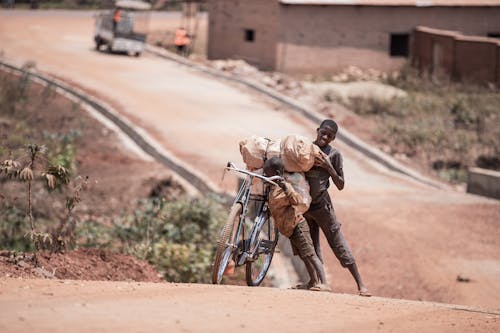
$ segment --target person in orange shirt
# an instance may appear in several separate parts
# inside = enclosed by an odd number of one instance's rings
[[[177,49],[177,52],[182,55],[186,55],[187,53],[187,48],[190,43],[190,38],[186,30],[182,27],[180,27],[176,32],[175,34],[174,43]]]
[[[113,32],[116,32],[116,28],[119,22],[121,21],[122,17],[122,13],[120,9],[118,8],[117,7],[114,11],[113,16]]]

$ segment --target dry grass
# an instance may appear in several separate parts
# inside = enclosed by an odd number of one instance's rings
[[[371,119],[378,125],[378,131],[373,137],[378,143],[384,145],[391,154],[423,161],[441,177],[451,182],[465,182],[467,167],[476,166],[500,170],[500,94],[496,87],[484,87],[419,76],[412,68],[405,68],[398,77],[389,78],[386,82],[407,92],[408,96],[385,101],[358,98],[350,99],[347,106],[355,112]]]

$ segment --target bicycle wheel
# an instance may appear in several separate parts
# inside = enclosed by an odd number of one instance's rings
[[[264,279],[271,264],[272,259],[278,239],[278,231],[268,213],[261,217],[265,219],[262,225],[262,227],[258,229],[254,229],[250,240],[251,244],[254,244],[257,248],[253,257],[246,264],[246,281],[248,286],[259,286]]]
[[[238,229],[240,216],[242,211],[242,206],[237,202],[231,209],[230,213],[222,230],[215,255],[213,268],[212,271],[212,284],[220,284],[226,267],[236,248],[238,235],[236,234]]]

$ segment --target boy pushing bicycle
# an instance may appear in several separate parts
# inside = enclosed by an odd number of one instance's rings
[[[294,248],[306,266],[310,279],[307,284],[298,286],[301,289],[307,289],[315,291],[329,291],[326,281],[325,275],[322,263],[316,254],[310,234],[308,225],[302,214],[303,212],[300,206],[302,200],[300,196],[289,182],[285,178],[279,181],[274,181],[280,186],[274,186],[271,190],[269,196],[268,203],[271,214],[279,231],[284,235],[289,238]],[[284,164],[280,157],[273,157],[265,161],[263,168],[264,175],[268,177],[275,176],[284,176]]]
[[[321,150],[322,154],[316,159],[315,166],[307,172],[305,174],[310,186],[310,192],[312,200],[309,210],[303,214],[309,225],[311,235],[317,256],[322,260],[321,251],[319,241],[319,230],[322,230],[333,252],[343,267],[347,267],[357,284],[359,295],[369,297],[371,294],[363,283],[355,260],[345,240],[341,229],[341,225],[336,216],[330,196],[328,192],[330,177],[338,190],[342,190],[344,186],[343,160],[341,154],[329,144],[335,140],[338,130],[338,126],[336,122],[330,119],[327,119],[322,122],[317,130],[317,136],[314,142]]]

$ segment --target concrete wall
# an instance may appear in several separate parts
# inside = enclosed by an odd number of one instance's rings
[[[496,39],[474,36],[465,36],[458,32],[440,30],[423,27],[417,27],[413,34],[412,61],[420,70],[434,73],[442,71],[454,78],[460,80],[481,83],[500,83],[500,57],[499,53],[500,47],[500,40]]]
[[[362,68],[373,68],[388,71],[399,68],[406,59],[401,57],[390,57],[389,52],[391,33],[410,33],[416,26],[425,24],[437,28],[451,30],[459,30],[472,34],[485,35],[492,32],[500,31],[500,7],[485,8],[479,7],[415,7],[351,6],[293,6],[281,6],[277,69],[286,72],[327,72],[341,70],[350,64]],[[443,68],[449,67],[450,63],[442,63]]]
[[[493,198],[500,199],[500,172],[496,171],[477,168],[470,168],[468,174],[467,192],[489,197]]]
[[[498,42],[491,39],[460,36],[455,39],[455,70],[454,77],[460,80],[464,80],[478,82],[496,82],[496,70],[498,57],[497,56]]]
[[[257,65],[262,69],[270,70],[275,68],[276,49],[278,25],[278,5],[277,1],[269,0],[212,0],[207,3],[209,14],[208,39],[208,50],[207,55],[209,59],[242,59],[252,64]],[[253,29],[255,32],[255,41],[251,42],[245,41],[245,29]]]
[[[500,87],[500,44],[497,44],[497,77],[497,87]]]
[[[425,25],[441,29],[458,30],[470,34],[483,35],[500,32],[500,7],[425,7],[399,6],[353,6],[331,5],[327,6],[299,5],[281,5],[278,0],[212,0],[208,2],[209,22],[208,59],[241,58],[264,69],[296,73],[319,73],[339,71],[350,65],[387,71],[399,68],[406,61],[404,57],[389,57],[390,33],[410,33],[416,26]],[[256,42],[252,44],[243,40],[243,31],[246,28],[256,29]]]
[[[412,39],[412,60],[415,66],[419,68],[422,71],[429,71],[435,74],[442,74],[452,75],[454,71],[454,40],[458,33],[453,31],[449,31],[433,29],[423,27],[419,27],[413,32]]]

